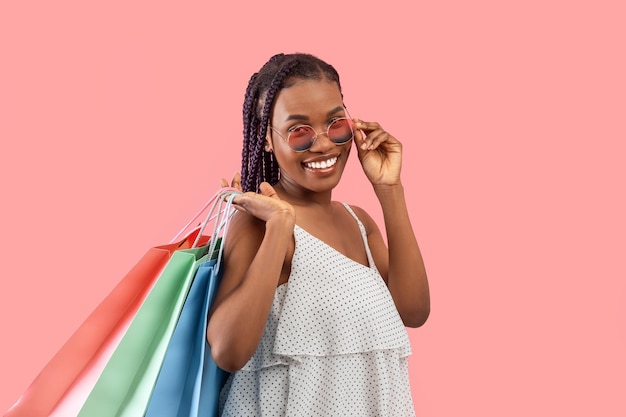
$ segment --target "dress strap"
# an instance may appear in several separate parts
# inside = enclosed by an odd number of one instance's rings
[[[352,216],[356,221],[360,230],[368,259],[369,264],[371,268],[376,268],[375,263],[369,247],[366,230],[363,224],[357,216],[351,207],[345,202],[340,202],[345,208]]]

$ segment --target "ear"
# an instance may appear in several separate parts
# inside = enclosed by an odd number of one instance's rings
[[[264,148],[265,152],[269,152],[269,153],[273,152],[273,149],[271,144],[270,141],[269,135],[267,135],[264,144]]]

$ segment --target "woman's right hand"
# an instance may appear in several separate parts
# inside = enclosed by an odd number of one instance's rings
[[[280,199],[274,188],[267,181],[260,184],[259,193],[250,192],[246,192],[236,196],[233,200],[233,205],[239,210],[247,213],[267,223],[271,220],[276,219],[280,219],[295,224],[295,210],[293,206],[286,201]],[[239,173],[236,173],[231,182],[230,186],[241,191],[241,178]],[[229,186],[227,180],[222,179],[221,184],[224,188]]]

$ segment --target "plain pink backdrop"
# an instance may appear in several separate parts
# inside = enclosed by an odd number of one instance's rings
[[[418,416],[626,416],[626,270],[625,266],[626,48],[625,11],[621,1],[538,1],[336,2],[206,2],[118,1],[96,2],[58,0],[0,2],[0,219],[2,266],[0,276],[0,412],[14,402],[63,343],[149,247],[168,242],[215,191],[220,179],[240,170],[241,104],[248,79],[273,53],[302,51],[317,54],[340,70],[346,104],[354,117],[378,121],[405,144],[403,177],[414,227],[425,257],[432,290],[432,314],[425,327],[409,330],[414,352],[410,362],[413,392]],[[380,222],[380,210],[354,158],[335,197],[366,208]]]

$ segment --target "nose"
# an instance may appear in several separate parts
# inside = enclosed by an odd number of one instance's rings
[[[311,145],[310,151],[317,152],[322,152],[322,153],[331,149],[335,146],[334,142],[330,140],[327,130],[322,132],[315,132],[315,139],[312,146]]]

